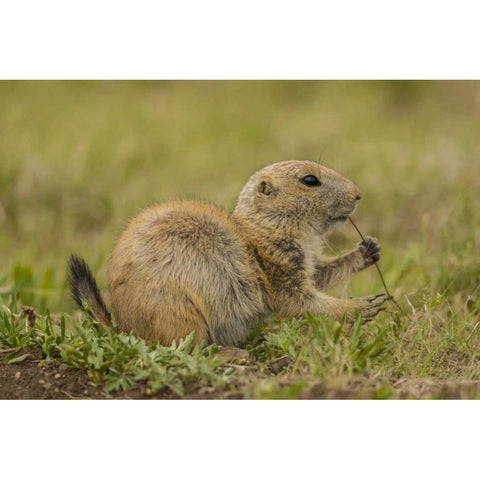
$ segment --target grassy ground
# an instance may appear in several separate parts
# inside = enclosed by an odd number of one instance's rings
[[[480,82],[0,82],[0,292],[3,304],[0,330],[1,354],[13,384],[32,361],[41,368],[65,365],[86,371],[86,382],[102,382],[108,391],[138,391],[140,395],[239,398],[371,398],[480,397],[480,302],[477,289],[480,282],[480,138]],[[347,329],[327,318],[282,320],[252,335],[248,358],[223,358],[215,347],[193,350],[188,342],[172,347],[148,346],[134,337],[96,329],[89,320],[82,321],[69,298],[65,281],[67,256],[75,250],[88,258],[102,286],[106,285],[106,266],[115,240],[128,219],[141,208],[152,203],[177,198],[204,198],[230,209],[243,183],[253,171],[271,162],[292,158],[318,160],[354,180],[362,188],[362,200],[354,218],[364,234],[377,237],[382,245],[381,266],[388,284],[405,311],[400,315],[383,314],[368,324]],[[340,295],[360,295],[383,292],[376,270],[370,269],[333,293]],[[340,252],[358,242],[357,234],[348,224],[330,238],[332,253]],[[25,305],[33,307],[38,315],[20,309]]]

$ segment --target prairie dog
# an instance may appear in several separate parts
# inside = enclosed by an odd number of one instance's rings
[[[272,164],[256,172],[245,185],[231,215],[213,205],[192,201],[182,201],[159,204],[141,211],[130,223],[117,242],[110,263],[109,288],[114,319],[120,330],[133,332],[149,341],[168,345],[195,330],[195,341],[228,345],[241,345],[256,324],[271,314],[287,317],[303,315],[307,312],[328,315],[352,322],[358,313],[364,318],[372,318],[380,311],[387,298],[384,294],[350,299],[337,299],[322,292],[378,261],[380,249],[375,240],[368,238],[349,253],[336,258],[322,256],[322,238],[330,231],[346,221],[360,198],[360,190],[354,183],[332,170],[314,162],[293,160]],[[111,317],[87,264],[74,254],[70,261],[70,277],[73,295],[80,307],[88,309],[100,321],[111,325]]]

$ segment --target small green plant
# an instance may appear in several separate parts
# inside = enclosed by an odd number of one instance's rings
[[[222,360],[214,355],[219,350],[217,345],[204,346],[199,344],[194,346],[194,331],[178,343],[174,342],[169,348],[159,344],[149,345],[142,339],[133,334],[119,333],[105,327],[99,327],[90,317],[81,322],[73,322],[73,329],[66,329],[66,320],[64,314],[55,322],[49,314],[42,316],[33,313],[32,309],[25,308],[18,314],[14,314],[8,306],[1,304],[0,331],[0,345],[8,349],[9,353],[3,360],[7,363],[21,362],[26,358],[28,349],[39,347],[47,359],[61,358],[63,362],[72,367],[86,370],[96,384],[105,381],[105,387],[107,391],[126,390],[143,381],[147,383],[149,394],[165,389],[169,389],[177,394],[182,395],[187,384],[197,381],[205,385],[224,386],[235,372],[232,368],[224,366]]]
[[[6,305],[2,304],[0,307],[0,341],[2,345],[11,349],[18,349],[27,347],[34,344],[32,337],[34,333],[33,330],[29,329],[27,325],[27,316],[24,312],[18,315],[14,315]]]
[[[59,349],[63,360],[73,367],[86,369],[97,383],[105,379],[106,390],[126,390],[139,381],[146,381],[150,394],[167,387],[179,395],[183,395],[184,385],[194,381],[199,381],[208,385],[220,386],[225,384],[233,373],[232,369],[222,367],[222,362],[213,355],[216,351],[217,346],[204,347],[200,345],[193,346],[194,331],[178,344],[174,343],[168,347],[157,344],[151,346],[133,334],[117,333],[107,328],[97,329],[91,320],[86,320],[81,324],[75,325],[73,332],[67,334],[67,341],[60,345]]]
[[[339,375],[351,375],[355,373],[364,373],[386,352],[392,348],[385,339],[385,331],[379,329],[375,330],[364,328],[360,319],[355,322],[349,332],[338,322],[328,317],[317,317],[307,314],[306,318],[280,321],[267,328],[264,337],[264,341],[248,345],[249,350],[256,359],[267,362],[284,355],[288,356],[291,360],[287,367],[294,373],[316,377],[325,377]]]

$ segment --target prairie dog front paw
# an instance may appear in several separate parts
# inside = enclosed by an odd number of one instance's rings
[[[364,268],[372,265],[380,260],[380,247],[376,239],[370,237],[366,237],[365,240],[360,243],[358,249],[362,256],[364,261]]]

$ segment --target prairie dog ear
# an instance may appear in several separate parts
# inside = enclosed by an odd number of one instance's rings
[[[257,189],[257,193],[258,193],[262,196],[268,197],[275,193],[275,190],[271,181],[269,177],[264,177],[258,182]]]

